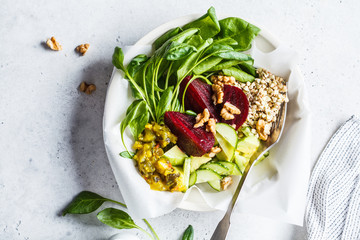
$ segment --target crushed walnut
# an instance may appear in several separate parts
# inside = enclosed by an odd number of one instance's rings
[[[223,177],[225,178],[221,179],[220,184],[222,190],[226,190],[232,183],[233,181],[231,176],[226,176],[228,177]]]
[[[195,123],[194,128],[196,128],[204,126],[205,123],[209,121],[210,115],[210,114],[207,108],[205,108],[202,113],[199,113],[196,117],[196,125]]]
[[[235,85],[235,78],[233,77],[218,75],[217,76],[213,75],[212,77],[211,75],[211,81],[213,82],[212,87],[212,89],[214,93],[212,97],[214,104],[215,105],[223,103],[223,99],[224,95],[223,90],[224,84],[231,85]]]
[[[212,132],[214,136],[216,133],[216,120],[214,118],[210,118],[208,121],[207,125],[206,126],[206,131],[208,132]]]
[[[76,47],[76,51],[77,51],[83,55],[85,55],[85,54],[89,48],[90,45],[87,43],[86,44],[82,44]]]
[[[211,158],[215,157],[216,154],[222,151],[222,149],[220,147],[216,146],[214,147],[212,147],[209,153],[206,154],[207,157],[211,157]]]
[[[234,114],[235,115],[239,115],[241,112],[237,107],[228,102],[226,102],[223,107],[220,113],[220,116],[225,120],[231,120],[235,118]]]
[[[256,69],[259,77],[255,79],[252,83],[248,82],[244,83],[237,82],[236,86],[243,90],[249,101],[249,113],[246,121],[243,126],[250,126],[252,133],[253,133],[263,140],[267,138],[270,134],[271,126],[276,120],[282,104],[289,101],[286,94],[287,90],[286,83],[284,79],[275,75],[264,69]]]
[[[55,51],[57,51],[62,50],[62,46],[58,43],[54,36],[51,37],[51,38],[46,41],[47,46],[51,49]]]
[[[96,86],[93,84],[87,84],[86,82],[82,82],[79,87],[79,90],[82,92],[84,92],[89,95],[96,90]]]

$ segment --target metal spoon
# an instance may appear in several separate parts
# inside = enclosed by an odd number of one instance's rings
[[[254,164],[261,156],[272,148],[279,140],[283,130],[286,116],[287,103],[282,103],[277,119],[277,121],[273,123],[270,135],[266,141],[263,141],[257,152],[253,154],[248,163],[241,178],[236,190],[230,203],[226,213],[221,221],[220,221],[211,238],[211,240],[225,240],[230,226],[230,218],[234,208],[235,208],[237,202],[238,196],[247,176],[249,171]]]

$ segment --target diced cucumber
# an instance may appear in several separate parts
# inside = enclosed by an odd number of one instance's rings
[[[189,186],[190,170],[191,163],[191,159],[189,158],[185,158],[183,167],[184,177],[184,182],[187,189]]]
[[[219,160],[232,161],[232,160],[234,156],[235,151],[235,147],[234,147],[223,137],[217,132],[215,136],[215,137],[219,143],[220,147],[221,147],[222,151],[216,155]]]
[[[235,154],[235,162],[239,168],[241,172],[242,173],[243,173],[249,161],[249,158],[245,157],[241,155],[237,152]]]
[[[221,183],[220,185],[221,181],[220,183],[221,180],[214,180],[212,181],[208,181],[208,183],[213,189],[217,191],[221,191]]]
[[[242,174],[239,168],[236,163],[232,162],[224,161],[221,161],[217,162],[217,163],[222,165],[228,168],[229,170],[230,171],[226,174],[223,175],[239,175],[241,176]]]
[[[229,125],[224,123],[217,123],[216,126],[216,132],[220,134],[228,143],[235,148],[236,148],[238,140],[238,136],[237,135],[236,130]]]
[[[225,166],[217,162],[211,162],[201,165],[200,169],[208,169],[212,170],[221,175],[228,175],[229,173],[229,169]]]
[[[208,157],[203,157],[205,156],[199,157],[197,157],[191,156],[190,171],[191,173],[198,169],[202,164],[209,162],[212,158]]]
[[[240,152],[245,156],[248,157],[251,157],[256,151],[260,145],[260,141],[257,137],[253,135],[249,135],[249,136],[241,138],[238,142],[236,150]]]
[[[176,145],[174,146],[166,152],[164,153],[163,157],[167,158],[173,166],[174,165],[181,165],[184,163],[184,159],[188,156]]]
[[[201,183],[216,180],[220,180],[222,177],[220,175],[213,171],[208,169],[200,169],[196,171],[197,176],[196,177],[196,183]]]
[[[191,174],[189,180],[189,187],[193,186],[196,182],[197,178],[197,174],[196,171],[192,173]]]

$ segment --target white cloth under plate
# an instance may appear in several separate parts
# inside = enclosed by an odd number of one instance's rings
[[[269,53],[262,52],[254,45],[250,52],[255,60],[255,65],[263,67],[280,76],[285,77],[288,81],[288,94],[290,101],[288,105],[287,117],[284,132],[280,141],[270,152],[270,157],[251,170],[240,196],[236,211],[244,213],[258,215],[299,225],[303,225],[303,220],[306,201],[306,194],[310,172],[310,114],[307,104],[307,100],[304,82],[296,66],[296,55],[294,51],[281,45]],[[126,110],[133,100],[128,85],[128,81],[123,78],[123,74],[119,70],[114,70],[107,94],[104,118],[104,140],[109,160],[123,197],[130,213],[135,218],[148,218],[157,217],[170,212],[182,204],[190,201],[201,209],[205,204],[208,209],[219,210],[226,210],[237,184],[232,185],[228,191],[216,192],[205,184],[194,186],[185,193],[178,193],[162,192],[150,190],[149,186],[140,175],[131,160],[119,157],[119,153],[125,150],[121,142],[119,127],[120,121],[124,118]],[[139,53],[151,54],[151,45],[135,45],[126,49],[124,63],[126,64]],[[129,131],[125,131],[124,141],[130,148],[133,143],[133,139]],[[197,190],[199,198],[194,199]]]
[[[306,222],[309,240],[360,240],[360,121],[357,117],[353,116],[339,128],[328,143],[315,166],[310,179],[310,186],[308,192],[308,203],[306,213]]]

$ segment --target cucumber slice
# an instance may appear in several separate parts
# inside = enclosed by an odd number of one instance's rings
[[[220,175],[213,171],[208,169],[200,169],[196,171],[197,176],[196,181],[196,183],[201,183],[216,180],[220,180],[222,177]]]
[[[216,126],[216,132],[220,134],[228,143],[235,148],[236,148],[238,140],[238,136],[237,135],[236,130],[229,125],[224,123],[217,123]]]
[[[232,162],[224,161],[219,161],[218,164],[220,164],[228,168],[229,170],[228,174],[223,174],[226,175],[237,175],[241,176],[242,174],[239,168],[236,163]]]
[[[183,167],[184,177],[184,183],[186,187],[186,190],[189,186],[190,173],[191,159],[189,158],[185,158]]]
[[[260,145],[260,141],[256,136],[250,135],[249,136],[242,138],[238,141],[237,147],[237,151],[241,152],[244,156],[249,157],[251,157],[256,151]]]
[[[215,180],[211,181],[208,181],[208,183],[213,189],[217,191],[221,191],[221,187],[220,180]]]
[[[163,157],[167,158],[173,166],[174,165],[180,165],[184,164],[184,159],[187,157],[189,157],[176,145],[174,146],[166,152],[164,153]]]
[[[192,173],[191,174],[189,178],[189,187],[193,186],[196,182],[197,178],[197,172],[196,171]]]
[[[190,172],[192,173],[193,172],[199,168],[202,164],[209,162],[212,158],[208,157],[203,157],[205,156],[199,157],[195,157],[191,156]]]
[[[230,171],[229,170],[226,166],[223,165],[218,163],[219,162],[211,162],[201,165],[200,169],[209,169],[221,175],[228,175]]]
[[[235,151],[235,147],[234,147],[221,135],[217,132],[215,136],[215,137],[219,143],[220,147],[221,147],[222,151],[216,155],[219,160],[232,161],[232,160],[234,156]]]
[[[249,161],[249,158],[246,157],[241,155],[237,152],[235,154],[235,162],[239,168],[241,172],[242,173],[243,173]]]

